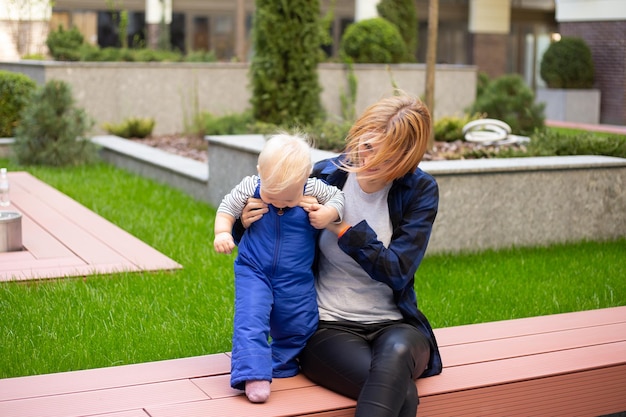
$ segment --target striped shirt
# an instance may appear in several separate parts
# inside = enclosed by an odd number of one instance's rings
[[[226,213],[232,216],[236,219],[240,218],[243,210],[249,198],[254,197],[255,193],[260,181],[259,175],[247,176],[224,197],[218,208],[218,212]],[[317,199],[319,204],[330,206],[337,210],[340,222],[343,217],[344,199],[343,194],[339,188],[327,184],[321,180],[314,178],[308,178],[305,186],[304,193],[305,196],[312,196]]]

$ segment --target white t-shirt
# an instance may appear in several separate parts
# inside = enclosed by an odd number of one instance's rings
[[[398,320],[403,317],[393,299],[393,293],[390,287],[371,278],[358,263],[339,248],[336,234],[323,230],[320,237],[319,275],[316,283],[320,320],[327,321],[354,321],[367,324],[391,320]],[[360,187],[354,173],[350,173],[343,190],[345,195],[344,220],[352,226],[363,220],[376,232],[379,240],[387,247],[391,239],[392,229],[387,201],[387,197],[391,184],[376,193],[365,193]]]

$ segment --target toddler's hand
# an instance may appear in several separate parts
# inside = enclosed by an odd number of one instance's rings
[[[223,232],[216,235],[214,241],[214,248],[216,252],[224,254],[230,254],[235,247],[234,240],[231,234],[226,232]]]
[[[309,218],[311,225],[317,229],[321,229],[325,228],[328,224],[334,221],[338,218],[337,209],[323,205],[317,204],[310,204],[306,209],[309,213]]]

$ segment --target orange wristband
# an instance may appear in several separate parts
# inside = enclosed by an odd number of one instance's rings
[[[349,225],[345,226],[338,234],[338,238],[341,238],[345,233],[348,229],[350,229],[351,226]]]

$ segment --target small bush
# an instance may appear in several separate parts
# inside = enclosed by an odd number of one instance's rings
[[[36,90],[36,84],[32,79],[25,75],[6,71],[0,71],[0,137],[13,137],[15,128],[20,124],[20,114],[23,108],[29,103],[31,95]]]
[[[30,53],[32,54],[28,54],[21,57],[22,60],[31,60],[44,61],[47,59],[45,55],[41,53]]]
[[[133,56],[133,60],[139,62],[178,62],[182,61],[183,57],[181,53],[176,51],[147,49],[133,49],[127,51]]]
[[[377,4],[377,9],[379,16],[385,18],[396,26],[404,41],[407,55],[405,56],[404,61],[409,62],[416,62],[418,34],[418,25],[417,12],[414,0],[382,0]]]
[[[352,124],[351,122],[345,121],[338,122],[327,120],[318,120],[311,125],[303,127],[301,130],[305,132],[311,140],[315,148],[335,152],[341,152],[345,147],[346,142],[345,141]]]
[[[489,82],[478,90],[477,99],[467,111],[470,114],[483,114],[487,117],[504,121],[511,127],[513,134],[528,135],[539,129],[543,128],[545,119],[544,113],[545,103],[535,103],[535,94],[524,82],[521,76],[514,74],[510,74],[498,78]]]
[[[485,147],[477,148],[465,153],[462,157],[469,158],[502,158],[548,156],[587,155],[602,155],[626,158],[626,135],[613,135],[602,133],[594,133],[585,131],[575,132],[565,132],[561,129],[553,128],[546,128],[537,131],[530,135],[530,142],[519,146]]]
[[[80,31],[75,26],[68,30],[67,31],[60,24],[57,30],[50,31],[46,41],[46,44],[53,58],[60,61],[79,61],[81,57],[80,47],[85,43],[84,38]]]
[[[100,49],[100,61],[105,62],[111,62],[109,61],[118,62],[136,62],[136,54],[131,50],[127,48],[108,47]]]
[[[281,125],[259,121],[254,119],[251,111],[247,111],[243,113],[228,114],[221,116],[217,116],[207,112],[200,113],[195,124],[198,128],[199,132],[193,132],[202,135],[223,135],[256,134],[269,135],[281,130],[289,131],[294,130],[300,131],[307,134],[312,141],[315,147],[319,149],[338,152],[344,148],[345,144],[345,138],[351,126],[350,122],[336,122],[327,120],[319,119],[310,124],[297,126]]]
[[[397,27],[390,22],[383,18],[373,18],[364,20],[351,24],[346,30],[342,38],[340,46],[340,54],[344,60],[348,60],[357,63],[397,63],[402,62],[407,55],[407,50],[403,39]]]
[[[218,116],[208,112],[199,113],[198,120],[195,125],[200,128],[200,133],[206,135],[226,135],[245,134],[250,132],[250,125],[255,122],[251,111],[247,111],[242,113],[235,113]]]
[[[214,51],[192,51],[185,56],[184,59],[185,62],[217,62],[217,58]]]
[[[451,142],[464,139],[462,131],[464,126],[471,121],[480,118],[480,114],[473,117],[465,114],[463,117],[457,117],[453,116],[440,118],[434,123],[435,141]]]
[[[534,134],[528,146],[529,156],[552,156],[575,155],[602,155],[626,158],[626,136],[595,133],[588,132],[572,133],[566,133],[553,129],[545,129]]]
[[[30,102],[24,109],[22,113],[22,121],[16,130],[15,141],[13,150],[18,163],[23,164],[58,166],[80,165],[97,161],[97,148],[86,136],[93,123],[84,110],[76,107],[74,101],[69,84],[59,80],[51,80],[35,92]]]
[[[594,66],[591,51],[583,39],[575,37],[563,37],[560,41],[552,43],[545,52],[542,59],[540,69],[540,75],[549,88],[578,89],[585,89],[592,88],[594,83]]]
[[[125,138],[144,138],[151,135],[155,125],[155,120],[152,118],[128,118],[118,124],[104,123],[102,128],[108,132],[108,133]]]

